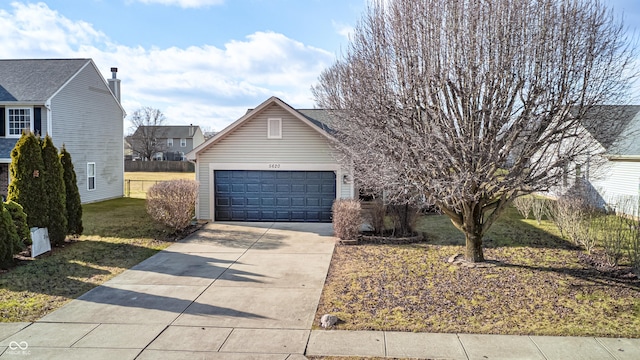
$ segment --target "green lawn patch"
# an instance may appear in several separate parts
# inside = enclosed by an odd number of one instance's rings
[[[446,263],[449,256],[464,252],[464,236],[456,230],[445,216],[428,215],[420,219],[419,230],[427,233],[429,242],[411,245],[379,245],[337,246],[316,316],[316,325],[323,313],[333,313],[342,320],[335,328],[345,330],[374,330],[454,333],[551,335],[640,337],[640,280],[625,276],[624,272],[601,272],[585,261],[584,253],[560,237],[553,225],[547,221],[523,220],[515,210],[509,210],[486,236],[485,256],[489,261],[487,267],[465,268]]]
[[[0,322],[23,321],[34,321],[158,252],[172,243],[167,240],[167,231],[153,222],[146,214],[144,200],[124,198],[83,205],[84,236],[66,243],[64,247],[55,247],[50,254],[46,254],[34,260],[24,259],[14,268],[0,274]]]
[[[173,180],[178,180],[182,179],[191,180],[195,180],[195,172],[124,172],[125,184],[125,196],[146,199],[146,192],[154,185],[159,182]]]

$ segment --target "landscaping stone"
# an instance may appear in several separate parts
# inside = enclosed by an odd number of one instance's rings
[[[338,322],[338,317],[334,315],[328,314],[326,314],[321,317],[321,326],[324,328],[332,327],[334,325]]]

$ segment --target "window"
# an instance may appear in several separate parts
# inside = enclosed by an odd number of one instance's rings
[[[182,138],[181,140],[180,138],[180,147],[185,147],[187,146],[187,142],[186,139]]]
[[[169,147],[173,147],[173,138],[168,138],[167,141],[167,146]]]
[[[96,168],[95,170],[96,164],[92,162],[91,163],[87,163],[87,190],[92,191],[90,190],[95,190],[96,186]]]
[[[270,139],[281,139],[282,137],[282,119],[280,118],[269,118],[268,121],[268,129],[267,138]]]
[[[7,108],[7,136],[16,136],[18,137],[22,135],[23,130],[33,130],[32,113],[32,108]]]

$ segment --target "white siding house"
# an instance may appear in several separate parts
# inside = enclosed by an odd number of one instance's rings
[[[272,97],[261,104],[188,154],[188,159],[196,162],[196,178],[200,184],[196,214],[199,219],[253,221],[331,221],[331,205],[336,198],[352,198],[354,191],[347,170],[342,168],[335,157],[330,143],[333,139],[327,127],[320,120],[321,110],[296,110],[278,98]]]
[[[64,145],[71,155],[77,178],[82,203],[94,202],[123,196],[123,131],[125,111],[120,104],[120,80],[115,77],[117,69],[112,68],[112,78],[105,81],[92,59],[34,59],[30,60],[0,60],[0,181],[0,191],[6,196],[11,150],[17,141],[23,127],[44,136],[49,134],[58,150]],[[28,114],[19,131],[13,130],[9,114],[13,109],[26,109]]]
[[[602,200],[607,206],[631,215],[639,216],[640,204],[640,106],[626,106],[619,120],[621,124],[620,130],[611,141],[599,141],[605,151],[606,163],[595,171],[590,171],[584,174],[590,184],[597,192]],[[605,122],[609,119],[601,119]],[[597,141],[598,136],[594,135]]]
[[[585,138],[580,140],[593,145],[593,154],[599,154],[588,158],[584,158],[569,165],[568,172],[572,175],[565,180],[561,187],[553,190],[551,194],[557,196],[569,192],[575,185],[584,186],[594,204],[631,215],[637,215],[640,208],[640,106],[597,106],[588,115],[589,119],[585,123]],[[604,131],[598,124],[606,124]]]

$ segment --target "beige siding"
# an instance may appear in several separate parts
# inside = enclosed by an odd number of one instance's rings
[[[93,202],[123,196],[123,112],[100,75],[90,63],[66,85],[51,101],[52,129],[47,129],[48,133],[52,135],[56,147],[60,148],[64,143],[72,158],[77,176],[81,199],[83,203]],[[87,191],[87,165],[90,161],[96,163],[96,189],[92,191]],[[43,125],[47,121],[43,111]]]
[[[257,170],[292,170],[288,166],[296,165],[295,170],[314,170],[339,169],[337,161],[333,154],[327,138],[317,131],[276,104],[272,104],[253,116],[225,137],[198,154],[198,163],[197,174],[200,185],[200,189],[198,205],[198,217],[202,219],[211,219],[210,207],[211,191],[211,168],[208,164],[224,164],[227,168],[235,165],[250,164]],[[267,122],[267,118],[282,118],[282,139],[267,139]],[[340,197],[351,197],[350,184],[342,184],[342,171],[337,170],[338,191]],[[270,168],[270,164],[279,168]]]

